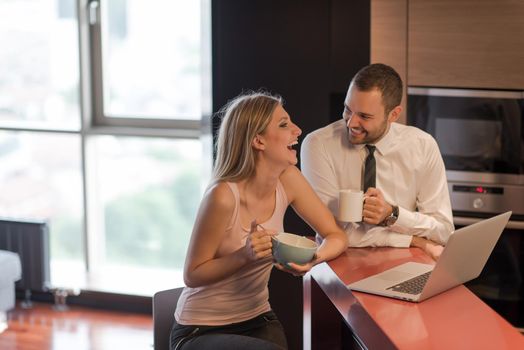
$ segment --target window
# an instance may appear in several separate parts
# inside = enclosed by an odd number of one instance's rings
[[[209,120],[211,111],[210,74],[210,1],[135,0],[87,1],[83,0],[0,1],[0,38],[5,44],[0,56],[0,217],[47,220],[50,228],[52,285],[150,296],[156,291],[182,285],[182,268],[194,218],[203,191],[210,177],[212,151]]]
[[[172,288],[175,280],[182,286],[182,269],[195,215],[201,196],[203,161],[202,143],[197,139],[176,139],[108,136],[92,136],[87,147],[92,158],[86,167],[91,171],[89,178],[92,182],[89,193],[93,233],[98,235],[92,247],[90,256],[92,276],[105,281],[99,285],[105,289],[109,288],[114,291],[126,292],[120,288],[129,284],[126,279],[140,277],[135,280],[135,290],[140,289],[146,295],[151,285],[157,285],[157,290]]]
[[[70,272],[68,276],[78,276],[86,269],[82,260],[83,254],[83,201],[80,151],[81,147],[79,135],[67,133],[0,131],[0,200],[0,216],[14,218],[28,218],[48,221],[50,236],[50,249],[53,278],[58,268],[67,267]]]
[[[201,103],[201,81],[194,77],[200,75],[201,67],[200,50],[200,3],[196,1],[183,1],[161,0],[150,1],[134,0],[101,1],[101,59],[103,70],[103,116],[114,118],[130,117],[194,120],[199,120],[202,112]]]
[[[0,40],[2,47],[0,54],[0,121],[4,127],[12,126],[30,128],[76,130],[80,129],[78,46],[78,26],[75,17],[62,17],[58,11],[54,0],[28,0],[26,1],[0,1]]]

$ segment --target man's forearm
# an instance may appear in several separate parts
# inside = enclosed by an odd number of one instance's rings
[[[412,238],[410,246],[417,247],[421,249],[435,260],[437,260],[440,256],[444,248],[443,246],[436,243],[430,240],[420,237],[416,236],[412,236]]]
[[[390,227],[393,231],[414,236],[425,238],[442,245],[446,243],[449,237],[452,233],[454,229],[450,209],[448,214],[447,210],[439,211],[432,211],[431,215],[423,211],[419,212],[417,211],[413,212],[400,206],[398,219],[395,224]]]

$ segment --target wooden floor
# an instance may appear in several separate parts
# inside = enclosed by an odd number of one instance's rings
[[[8,328],[0,336],[0,350],[117,350],[121,349],[130,350],[136,349],[145,350],[153,349],[152,316],[145,315],[103,311],[75,306],[71,306],[69,310],[61,312],[53,310],[52,304],[40,303],[34,303],[34,307],[28,310],[18,307],[8,313]]]

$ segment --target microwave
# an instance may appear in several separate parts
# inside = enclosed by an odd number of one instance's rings
[[[432,135],[437,142],[445,164],[453,210],[460,213],[497,214],[511,209],[514,213],[513,219],[524,219],[524,91],[479,90],[415,87],[408,87],[407,110],[407,124],[418,127]]]

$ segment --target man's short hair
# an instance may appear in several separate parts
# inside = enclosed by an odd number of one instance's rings
[[[377,88],[381,93],[386,116],[390,113],[392,109],[401,104],[403,92],[403,85],[402,80],[397,72],[391,67],[387,65],[379,63],[375,63],[364,67],[358,71],[352,80],[351,84],[356,86],[360,91],[370,91]]]

